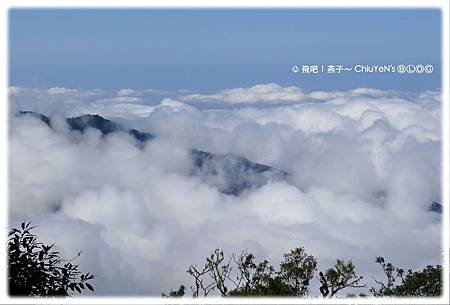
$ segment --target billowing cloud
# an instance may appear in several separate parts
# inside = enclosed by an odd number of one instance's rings
[[[32,116],[10,117],[9,141],[10,183],[10,220],[13,225],[23,219],[31,219],[38,225],[37,232],[44,239],[57,244],[65,256],[70,257],[79,249],[84,250],[79,262],[82,269],[96,273],[97,295],[126,294],[159,294],[182,283],[189,285],[191,281],[185,271],[191,263],[201,263],[210,250],[218,247],[230,252],[247,248],[261,258],[277,263],[282,253],[300,245],[319,258],[322,268],[327,268],[337,257],[352,258],[370,286],[374,284],[371,274],[379,272],[374,262],[376,256],[383,255],[397,265],[414,268],[441,263],[441,216],[427,210],[433,201],[440,201],[441,100],[439,92],[429,91],[416,93],[364,89],[336,92],[304,92],[298,88],[268,84],[244,88],[222,90],[213,94],[172,93],[157,99],[152,91],[125,89],[122,93],[99,90],[10,88],[11,110],[34,110],[51,116],[52,128]],[[289,181],[272,181],[236,196],[223,194],[216,186],[193,174],[193,167],[189,151],[193,148],[223,155],[233,154],[289,172]],[[92,129],[83,133],[71,132],[62,117],[96,112],[128,126],[157,135],[141,149],[128,134],[115,133],[102,137],[98,130]],[[203,108],[196,103],[204,99],[237,107]],[[123,101],[122,97],[135,97],[141,100]]]

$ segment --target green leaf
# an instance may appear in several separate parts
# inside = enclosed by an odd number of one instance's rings
[[[94,289],[92,285],[88,283],[85,283],[86,286],[89,290],[94,291]]]

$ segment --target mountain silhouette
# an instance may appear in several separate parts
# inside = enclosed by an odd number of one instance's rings
[[[275,181],[286,180],[291,176],[287,172],[262,164],[251,161],[243,157],[230,154],[221,155],[193,148],[190,151],[193,168],[191,174],[200,177],[204,183],[217,188],[221,192],[225,194],[237,196],[247,190],[258,188],[270,181]],[[86,114],[84,115],[65,119],[69,127],[73,131],[77,131],[83,133],[90,128],[98,129],[102,134],[102,136],[106,136],[112,133],[126,133],[133,137],[141,148],[149,141],[157,137],[152,134],[134,129],[128,129],[121,125],[110,120],[106,119],[99,115]],[[39,113],[28,111],[21,111],[16,116],[32,116],[38,118],[52,129],[51,121],[49,117]]]

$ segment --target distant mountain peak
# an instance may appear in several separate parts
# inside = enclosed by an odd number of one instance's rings
[[[195,149],[191,149],[191,154],[193,169],[192,174],[200,177],[204,183],[217,188],[221,193],[238,196],[245,190],[257,188],[273,180],[285,180],[291,175],[281,170],[262,164],[251,161],[243,157],[237,156],[230,154],[223,155],[215,154],[201,150]],[[77,131],[84,133],[86,129],[93,128],[98,130],[105,136],[112,133],[119,132],[127,133],[137,140],[141,149],[146,142],[156,137],[152,134],[134,129],[127,129],[121,125],[96,114],[86,114],[79,116],[70,118],[66,118],[66,122],[72,131]],[[50,118],[42,114],[29,111],[20,111],[17,116],[31,115],[39,119],[52,128]]]
[[[50,127],[51,127],[51,123],[49,117],[46,116],[42,114],[30,111],[21,111],[16,114],[17,117],[26,116],[26,115],[34,117],[41,120],[43,122]]]
[[[135,129],[127,129],[121,125],[105,118],[97,114],[86,114],[76,117],[66,118],[66,121],[71,130],[80,132],[84,133],[85,129],[92,128],[99,130],[103,136],[116,132],[122,132],[127,133],[135,138],[138,142],[144,143],[154,138],[155,136],[151,134],[146,132],[142,132]],[[30,111],[21,111],[16,115],[19,116],[29,115],[39,119],[50,127],[52,128],[51,121],[49,117],[42,114]]]
[[[433,201],[431,205],[430,205],[428,210],[432,212],[439,213],[437,214],[442,214],[442,205],[438,202],[437,201]]]

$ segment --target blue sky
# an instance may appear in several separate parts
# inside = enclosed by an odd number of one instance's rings
[[[441,14],[439,10],[349,10],[285,10],[277,9],[243,10],[102,10],[12,9],[10,13],[10,85],[45,87],[58,86],[80,88],[149,88],[169,90],[186,89],[209,91],[223,88],[244,87],[256,84],[273,82],[282,85],[295,85],[307,90],[330,90],[369,87],[384,89],[413,90],[435,89],[440,87],[441,27]],[[294,64],[326,65],[331,64],[353,65],[358,64],[434,64],[436,73],[426,75],[368,74],[350,74],[338,76],[312,75],[301,77],[290,72],[290,67]]]

